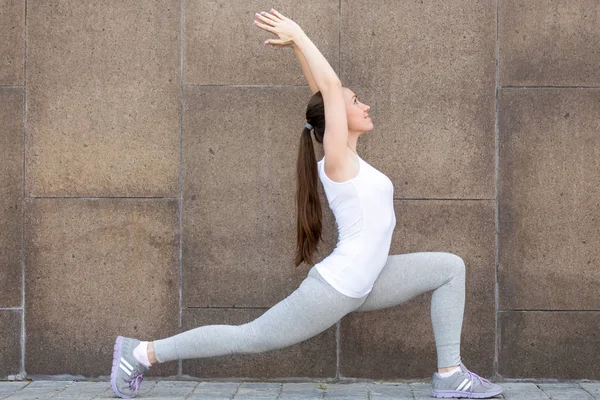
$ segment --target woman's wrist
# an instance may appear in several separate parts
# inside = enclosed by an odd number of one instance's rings
[[[293,41],[293,48],[298,50],[302,52],[303,48],[305,47],[307,43],[310,43],[310,40],[307,35],[303,32],[300,33],[294,36]]]

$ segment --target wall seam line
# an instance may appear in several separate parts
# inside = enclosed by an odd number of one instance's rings
[[[179,178],[179,209],[178,215],[179,257],[178,262],[179,284],[179,325],[178,329],[181,333],[183,327],[182,323],[183,305],[183,275],[182,248],[183,238],[182,225],[183,203],[183,122],[183,87],[184,79],[183,74],[184,70],[183,65],[183,49],[184,17],[184,0],[180,0],[180,79],[179,102],[179,137],[180,155]],[[182,376],[182,360],[178,360],[177,376]]]
[[[496,0],[496,17],[495,64],[495,126],[494,130],[495,146],[495,239],[495,268],[494,272],[495,314],[494,312],[495,322],[493,375],[499,377],[499,363],[501,339],[500,335],[499,316],[500,301],[499,286],[499,191],[499,64],[500,60],[499,55],[499,5],[501,0]]]
[[[20,369],[19,371],[20,379],[25,379],[26,375],[25,368],[26,370],[25,361],[26,353],[25,348],[26,344],[25,307],[25,220],[26,188],[26,132],[27,110],[27,68],[27,41],[28,37],[27,20],[27,0],[25,0],[24,21],[24,52],[23,77],[24,77],[22,110],[23,114],[23,125],[22,129],[23,141],[23,188],[21,204],[21,277],[22,281],[21,287],[22,291],[21,302],[21,335],[20,342],[21,346]]]

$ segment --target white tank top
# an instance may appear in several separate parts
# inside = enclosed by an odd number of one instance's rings
[[[334,182],[324,172],[324,158],[318,162],[318,172],[330,207],[335,217],[338,230],[338,243],[330,255],[315,265],[316,269],[330,285],[343,294],[350,297],[361,298],[367,295],[372,289],[374,283],[386,263],[396,222],[393,201],[393,185],[390,179],[358,156],[359,164],[359,172],[357,176],[345,182]]]

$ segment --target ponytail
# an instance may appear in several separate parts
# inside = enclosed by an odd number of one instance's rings
[[[318,243],[321,238],[322,228],[322,213],[318,190],[318,173],[311,132],[313,128],[309,123],[304,128],[300,140],[297,162],[297,185],[296,200],[297,222],[297,248],[294,262],[297,267],[303,261],[310,265],[313,265],[313,256],[317,248]]]

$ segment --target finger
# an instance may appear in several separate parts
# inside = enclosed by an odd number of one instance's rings
[[[283,20],[287,19],[288,18],[284,16],[274,9],[271,9],[270,11],[279,18]]]
[[[271,20],[275,22],[280,22],[280,19],[264,11],[260,13],[260,14]]]
[[[272,20],[268,18],[267,17],[260,14],[256,13],[255,16],[257,18],[269,25],[271,26],[275,26],[275,21]]]
[[[263,24],[255,20],[254,23],[257,26],[262,29],[270,32],[276,34],[275,29],[270,26]]]

